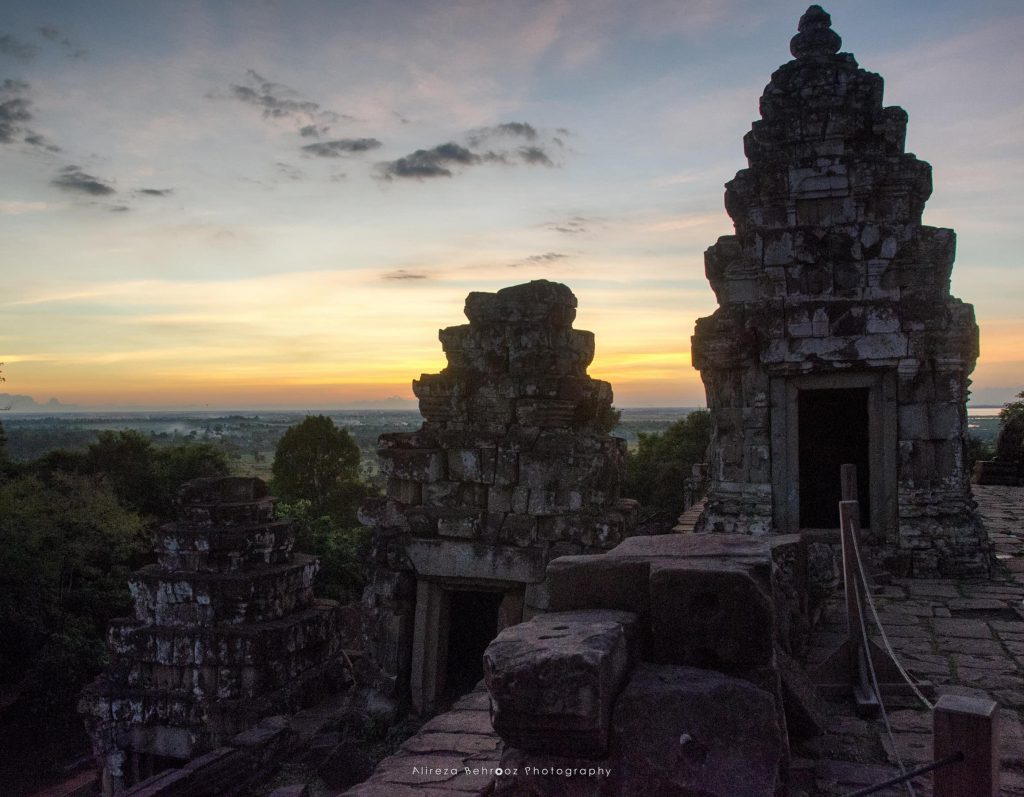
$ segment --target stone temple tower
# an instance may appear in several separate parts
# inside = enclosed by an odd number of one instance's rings
[[[979,348],[972,306],[950,296],[949,282],[955,249],[954,231],[922,225],[922,209],[932,190],[930,166],[904,150],[907,115],[900,107],[883,107],[883,78],[860,68],[852,54],[839,52],[841,43],[825,10],[810,6],[789,46],[795,58],[774,72],[760,100],[761,117],[743,139],[749,164],[726,185],[725,204],[736,230],[706,251],[706,273],[720,305],[713,315],[697,320],[692,359],[701,373],[714,422],[710,462],[711,489],[704,520],[706,529],[760,534],[838,527],[839,466],[846,461],[857,465],[862,518],[896,570],[918,574],[982,572],[988,565],[988,542],[975,516],[965,463],[967,389]]]

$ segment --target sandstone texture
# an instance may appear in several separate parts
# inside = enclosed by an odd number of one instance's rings
[[[504,630],[488,647],[484,655],[485,682],[491,697],[493,727],[508,744],[530,751],[556,755],[600,758],[606,755],[612,705],[637,659],[636,616],[626,612],[596,610],[545,614]]]
[[[359,518],[375,530],[375,574],[364,600],[372,628],[368,648],[390,687],[400,694],[411,679],[414,705],[427,710],[441,688],[446,630],[458,622],[446,614],[454,590],[482,589],[505,594],[498,630],[547,605],[542,585],[546,563],[559,555],[606,551],[635,531],[637,503],[619,497],[626,450],[625,441],[607,434],[614,425],[611,385],[586,375],[594,353],[594,334],[572,328],[577,301],[566,285],[540,280],[489,293],[475,292],[466,297],[465,310],[469,323],[440,330],[439,335],[448,363],[439,374],[424,374],[412,384],[425,422],[418,431],[381,435],[378,454],[387,480],[387,497],[365,503]]]
[[[839,52],[841,42],[821,7],[809,7],[790,46],[795,58],[774,72],[760,100],[761,116],[743,140],[749,164],[726,185],[725,205],[736,229],[705,252],[706,273],[720,305],[713,315],[698,320],[692,342],[693,362],[702,374],[713,419],[713,439],[709,460],[710,493],[702,526],[708,530],[756,534],[799,531],[795,415],[790,411],[804,390],[867,389],[871,430],[871,516],[863,518],[899,570],[916,574],[986,572],[989,546],[975,517],[964,456],[968,378],[978,355],[978,331],[971,306],[950,295],[949,283],[955,250],[954,231],[922,225],[921,215],[932,188],[930,166],[904,150],[907,115],[901,108],[883,106],[883,78],[860,68],[851,54]]]
[[[127,762],[133,754],[187,760],[212,750],[268,715],[293,711],[322,693],[326,685],[348,680],[341,649],[341,616],[334,602],[314,599],[312,585],[318,565],[314,558],[293,553],[295,526],[274,517],[274,502],[262,481],[254,478],[228,477],[195,480],[184,485],[178,496],[179,520],[159,527],[154,534],[156,563],[135,572],[129,582],[136,616],[115,621],[108,632],[112,662],[107,672],[85,690],[79,705],[108,786],[115,789],[130,784],[137,775]]]

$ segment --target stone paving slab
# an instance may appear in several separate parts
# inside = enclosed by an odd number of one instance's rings
[[[503,745],[491,726],[489,696],[481,681],[475,690],[457,701],[451,710],[432,719],[402,745],[399,751],[380,762],[368,780],[342,793],[346,797],[467,797],[490,794],[493,789],[495,769],[499,768]]]
[[[891,644],[904,665],[918,677],[933,682],[937,692],[989,697],[1000,704],[1000,756],[1003,797],[1024,797],[1024,487],[973,486],[978,509],[994,543],[999,565],[990,580],[922,579],[896,579],[873,590],[874,598]],[[831,703],[834,715],[826,735],[797,746],[794,752],[789,793],[791,797],[829,797],[846,794],[896,775],[896,751],[909,767],[932,761],[932,713],[903,699],[888,701],[896,749],[886,737],[881,721],[858,720],[850,700]],[[825,612],[806,657],[808,668],[823,660],[845,634],[845,611],[838,594]],[[914,780],[919,797],[931,795],[931,775]],[[899,787],[878,792],[882,795],[906,795],[906,791]]]

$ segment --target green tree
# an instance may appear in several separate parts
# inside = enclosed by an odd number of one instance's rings
[[[691,465],[704,461],[711,434],[710,413],[706,410],[698,410],[673,423],[662,433],[639,434],[638,446],[627,454],[627,474],[622,494],[639,501],[647,514],[665,515],[667,520],[674,521],[684,509],[684,482],[691,474]]]
[[[996,459],[1007,462],[1020,462],[1024,457],[1024,392],[1020,392],[1016,397],[1021,400],[1007,403],[999,413],[1000,429],[996,444]]]
[[[77,468],[85,473],[106,478],[119,500],[129,509],[151,515],[165,517],[173,511],[173,499],[179,487],[188,480],[198,477],[228,475],[229,469],[225,455],[212,444],[191,442],[159,448],[154,447],[149,439],[135,430],[103,431],[96,441],[88,447]],[[44,458],[43,463],[56,462],[65,469],[74,469],[76,457],[72,454],[51,454]]]
[[[329,515],[315,516],[311,510],[311,502],[301,499],[291,503],[280,502],[277,508],[279,516],[293,519],[297,523],[296,551],[318,556],[320,564],[316,584],[318,596],[336,600],[343,604],[358,601],[369,577],[368,569],[372,538],[372,530],[356,526],[348,528],[340,527]]]
[[[272,466],[273,488],[285,501],[309,501],[311,515],[330,515],[345,526],[357,526],[355,518],[356,507],[366,491],[359,478],[359,465],[360,453],[357,445],[346,430],[337,428],[330,418],[320,415],[306,417],[302,422],[288,428],[277,445]]]
[[[23,683],[25,700],[36,714],[71,712],[79,688],[102,668],[106,653],[102,637],[111,618],[131,613],[127,580],[132,559],[142,554],[148,545],[141,516],[122,507],[108,484],[86,476],[58,472],[46,481],[34,475],[22,476],[0,485],[0,597],[0,623],[5,639],[0,648],[0,682]]]

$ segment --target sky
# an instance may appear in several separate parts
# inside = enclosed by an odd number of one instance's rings
[[[703,251],[733,227],[723,208],[723,184],[746,165],[741,146],[771,72],[789,59],[788,42],[807,3],[748,0],[581,0],[177,2],[5,0],[0,20],[0,355],[7,391],[89,407],[315,408],[411,396],[411,379],[445,366],[436,330],[462,322],[465,294],[542,278],[568,283],[580,301],[576,326],[596,333],[597,352],[590,374],[612,382],[618,406],[697,406],[705,399],[688,352],[694,321],[717,307],[703,272]],[[1024,387],[1024,225],[1020,223],[1024,182],[1024,5],[1014,0],[843,0],[825,4],[846,51],[886,79],[886,104],[903,106],[910,115],[906,149],[933,164],[934,190],[923,221],[958,231],[958,253],[952,280],[953,294],[974,304],[982,335],[972,402],[1001,404]]]

